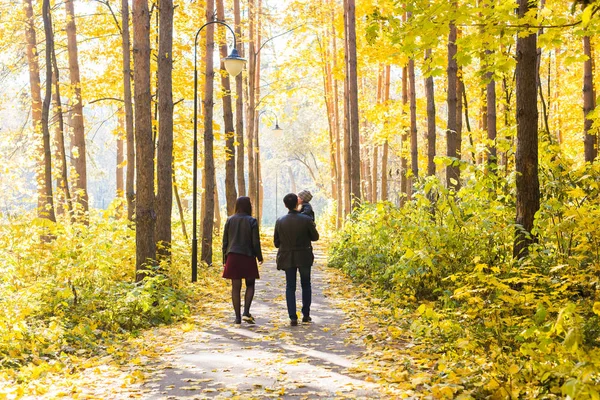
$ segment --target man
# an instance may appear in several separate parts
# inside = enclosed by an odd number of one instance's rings
[[[299,271],[302,291],[302,322],[311,322],[310,309],[312,294],[310,276],[314,257],[311,242],[320,239],[314,221],[308,216],[297,212],[298,200],[297,194],[289,193],[283,199],[285,206],[289,210],[288,214],[278,219],[275,226],[274,237],[274,246],[279,249],[277,255],[277,269],[286,271],[286,300],[289,318],[292,326],[298,326],[298,318],[296,312],[296,289],[297,271]]]

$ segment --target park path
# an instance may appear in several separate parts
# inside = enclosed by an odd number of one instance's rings
[[[257,324],[251,325],[243,322],[241,326],[233,324],[234,314],[229,302],[219,302],[209,318],[198,317],[195,328],[181,334],[179,343],[159,358],[153,366],[154,376],[141,386],[142,397],[151,399],[208,398],[286,398],[386,398],[374,378],[353,368],[364,350],[361,340],[356,338],[344,326],[348,321],[336,300],[328,296],[329,281],[334,274],[325,267],[326,261],[322,250],[317,250],[312,278],[313,302],[311,309],[312,323],[290,326],[285,305],[285,275],[274,266],[275,253],[268,254],[260,271],[261,279],[257,281],[255,298],[251,310]]]

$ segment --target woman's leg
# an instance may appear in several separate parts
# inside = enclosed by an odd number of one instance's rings
[[[246,286],[245,297],[244,307],[244,311],[243,315],[248,316],[250,315],[250,307],[253,300],[254,295],[255,291],[255,279],[245,279]]]
[[[232,279],[232,302],[236,317],[236,323],[240,323],[241,319],[241,295],[242,279]]]

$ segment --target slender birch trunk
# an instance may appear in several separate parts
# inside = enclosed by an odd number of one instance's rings
[[[66,31],[67,35],[70,82],[74,90],[75,97],[72,103],[72,108],[71,121],[73,130],[72,143],[72,148],[76,151],[72,155],[73,164],[76,174],[73,186],[74,192],[74,200],[80,209],[82,221],[87,224],[88,222],[88,204],[87,181],[86,158],[86,145],[80,77],[77,42],[74,6],[74,0],[65,0],[65,5],[67,18]]]

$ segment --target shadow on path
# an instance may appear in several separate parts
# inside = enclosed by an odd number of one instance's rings
[[[327,284],[324,255],[318,252],[312,276],[313,302],[311,309],[312,323],[290,327],[285,304],[285,273],[277,271],[273,261],[267,262],[260,268],[261,279],[257,281],[256,294],[251,310],[256,320],[256,325],[245,324],[233,325],[234,313],[230,303],[220,305],[215,316],[199,316],[198,321],[202,329],[182,333],[182,346],[163,356],[160,363],[154,366],[159,375],[144,385],[147,398],[158,399],[197,398],[345,398],[379,398],[383,396],[378,385],[364,380],[359,374],[352,372],[352,367],[364,349],[360,343],[353,343],[347,331],[343,328],[344,314],[323,292]],[[275,254],[268,254],[267,260],[274,260]],[[300,288],[297,295],[300,308]]]

